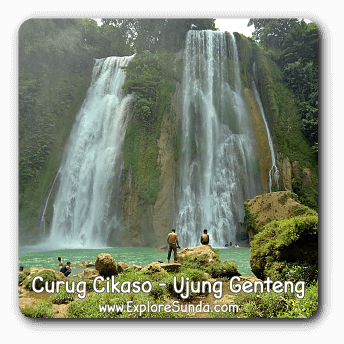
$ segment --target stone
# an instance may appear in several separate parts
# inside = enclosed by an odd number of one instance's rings
[[[249,238],[248,232],[246,228],[246,226],[244,222],[238,222],[236,228],[236,240],[239,241],[247,241]]]
[[[207,258],[208,262],[212,262],[216,259],[217,255],[217,254],[212,248],[210,245],[203,245],[194,247],[188,248],[186,248],[178,252],[177,257],[178,261],[182,263],[186,258],[186,257],[199,256],[204,256]]]
[[[272,158],[271,158],[269,141],[264,120],[261,113],[259,106],[252,91],[248,88],[244,88],[244,94],[247,105],[250,112],[251,118],[254,124],[253,126],[255,134],[257,144],[260,173],[261,183],[262,188],[263,192],[269,192],[269,172],[271,168],[272,164]]]
[[[293,161],[291,165],[292,170],[293,180],[295,180],[299,178],[300,178],[300,169],[299,162],[297,161]]]
[[[112,275],[116,275],[117,273],[117,268],[116,263],[114,259],[110,254],[106,253],[102,253],[97,256],[97,258],[95,262],[95,269],[98,270],[101,275],[108,275],[106,276]]]
[[[126,270],[130,267],[129,264],[128,264],[124,262],[118,262],[117,265],[117,272],[120,273],[124,272]]]
[[[80,277],[81,280],[94,280],[97,276],[101,275],[100,274],[98,270],[86,268],[83,272]]]
[[[167,271],[161,266],[163,263],[156,262],[152,262],[145,267],[140,270],[144,272],[150,271],[148,272],[158,272],[167,273]]]
[[[316,212],[301,204],[296,201],[291,197],[291,193],[287,191],[279,191],[256,196],[255,198],[248,200],[244,203],[245,209],[245,220],[250,242],[254,239],[255,234],[263,229],[265,225],[274,220],[280,220],[308,213],[316,213]]]
[[[292,190],[291,179],[291,165],[287,156],[283,161],[283,189],[286,191],[290,191]]]
[[[310,169],[305,167],[302,172],[302,187],[308,187],[312,186],[311,171]]]

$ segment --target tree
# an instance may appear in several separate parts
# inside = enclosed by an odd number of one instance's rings
[[[279,60],[279,64],[283,71],[284,79],[287,83],[289,87],[297,97],[297,102],[299,106],[299,111],[302,123],[302,130],[310,145],[314,146],[318,141],[318,29],[314,23],[307,24],[303,20],[296,23],[287,36],[281,47],[282,53]]]
[[[276,52],[275,59],[279,67],[282,71],[284,80],[287,84],[289,89],[295,94],[299,110],[300,118],[302,122],[302,131],[306,137],[311,146],[318,142],[318,29],[314,23],[307,24],[304,20],[292,19],[249,19],[248,26],[254,25],[255,29],[254,36],[257,41],[262,45]]]
[[[119,31],[123,37],[126,37],[126,43],[132,47],[137,52],[142,52],[146,50],[153,52],[161,51],[165,50],[170,51],[176,51],[182,49],[184,46],[187,31],[192,30],[206,30],[204,29],[216,30],[215,25],[215,19],[102,19],[102,24],[113,26],[119,29]]]
[[[85,43],[89,49],[92,53],[94,58],[102,58],[110,56],[128,56],[133,54],[134,52],[131,46],[127,44],[127,40],[120,29],[112,25],[104,25],[98,26],[98,24],[95,20],[91,19],[80,19],[79,21],[81,22],[84,28],[84,33],[83,38]]]
[[[277,49],[281,48],[284,40],[292,28],[298,20],[296,19],[250,19],[248,25],[249,26],[254,25],[255,29],[253,33],[253,37],[267,48],[272,48]]]

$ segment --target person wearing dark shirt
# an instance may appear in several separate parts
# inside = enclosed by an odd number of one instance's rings
[[[60,272],[62,272],[67,278],[68,276],[71,272],[70,265],[72,264],[69,262],[67,262],[67,264],[63,266],[60,270]]]

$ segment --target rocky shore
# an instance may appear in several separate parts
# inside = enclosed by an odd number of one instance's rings
[[[126,272],[139,273],[146,273],[147,279],[154,280],[153,276],[175,274],[179,272],[183,264],[189,257],[193,257],[203,262],[203,264],[218,262],[217,253],[210,246],[204,245],[185,249],[178,252],[178,263],[152,262],[144,267],[136,265],[131,266],[124,262],[116,262],[110,254],[106,253],[99,254],[94,262],[73,262],[84,267],[83,271],[77,278],[73,277],[65,277],[61,272],[51,269],[36,267],[32,267],[20,273],[19,282],[19,307],[21,310],[29,307],[33,308],[37,307],[39,300],[49,301],[52,294],[45,291],[38,293],[34,292],[30,284],[35,276],[43,276],[48,273],[53,281],[84,281],[90,284],[100,275],[104,278],[112,276],[118,278]],[[234,296],[226,286],[223,295],[221,299],[215,299],[213,294],[209,293],[205,295],[198,295],[195,299],[201,299],[209,304],[226,303],[232,302]],[[83,301],[77,296],[70,302],[58,304],[53,303],[52,307],[54,318],[60,318],[67,317],[67,309],[71,303]],[[241,283],[247,280],[255,280],[255,276],[241,276],[237,270],[237,266],[231,262],[221,262],[221,264],[226,264],[231,268],[227,274],[227,278],[234,276],[240,276]],[[212,283],[216,282],[219,278],[213,278],[217,275],[211,272],[205,274],[206,280]],[[177,299],[175,297],[169,298],[165,297],[166,301],[170,303]],[[202,317],[207,315],[201,313],[188,316],[195,317]],[[91,291],[87,291],[87,297],[91,295]]]

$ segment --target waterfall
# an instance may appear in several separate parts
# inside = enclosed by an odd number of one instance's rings
[[[251,80],[253,92],[261,113],[266,129],[269,144],[272,163],[271,169],[269,171],[269,191],[271,194],[272,190],[272,185],[278,185],[279,179],[279,171],[276,165],[275,153],[274,151],[272,139],[270,133],[265,114],[261,100],[258,92],[256,86],[254,79],[252,78]],[[254,74],[255,75],[256,73],[256,64],[255,62],[253,66]]]
[[[75,248],[82,247],[93,248],[106,246],[110,233],[116,230],[117,224],[116,211],[119,188],[119,184],[123,165],[123,145],[126,128],[129,119],[130,105],[133,99],[132,94],[124,97],[121,89],[125,79],[125,72],[121,67],[126,66],[133,57],[111,57],[95,60],[91,84],[83,105],[76,118],[68,144],[64,163],[60,173],[60,186],[53,205],[53,217],[50,232],[49,242],[53,248]]]
[[[45,215],[47,207],[51,194],[51,193],[53,189],[58,176],[62,168],[62,166],[57,173],[55,177],[52,185],[49,192],[45,205],[40,222],[40,229],[43,230],[44,235],[46,234],[45,221]]]
[[[212,247],[222,247],[228,241],[234,242],[237,223],[244,221],[245,214],[243,204],[245,200],[261,193],[258,155],[249,112],[244,99],[240,75],[238,52],[234,36],[226,37],[225,33],[213,31],[188,31],[184,56],[182,132],[183,137],[177,197],[178,210],[174,224],[182,247],[200,245],[200,238],[204,228],[209,231]],[[234,84],[230,86],[227,66],[229,54],[233,58],[232,63]]]

